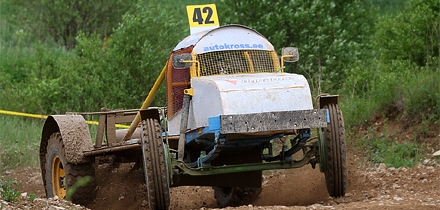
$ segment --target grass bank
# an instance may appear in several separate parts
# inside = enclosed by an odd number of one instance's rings
[[[389,167],[414,166],[422,162],[426,162],[429,153],[440,149],[437,138],[440,127],[440,79],[440,70],[437,63],[420,67],[405,61],[394,61],[387,64],[383,64],[375,71],[368,71],[377,74],[359,77],[358,85],[362,78],[369,88],[363,93],[349,97],[345,93],[341,104],[347,129],[350,134],[350,140],[354,149],[363,152],[369,161],[375,164],[384,163]],[[394,128],[392,132],[386,131],[392,124]]]
[[[41,119],[35,119],[4,115],[0,115],[0,175],[5,170],[19,167],[32,166],[37,166],[39,162],[39,147],[42,129],[44,121]]]

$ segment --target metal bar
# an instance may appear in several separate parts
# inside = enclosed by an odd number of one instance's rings
[[[170,140],[179,140],[180,136],[168,136],[166,137]]]
[[[165,65],[160,74],[149,93],[146,99],[142,105],[140,109],[141,110],[148,108],[153,100],[160,86],[163,82],[165,77],[166,67],[166,65]],[[123,141],[130,139],[137,126],[141,119],[140,113],[138,112],[135,118],[132,122],[129,129],[128,129],[127,133],[124,138]]]
[[[250,73],[254,73],[255,71],[253,63],[248,52],[246,51],[245,50],[244,54],[248,62],[250,69]]]
[[[275,131],[294,130],[308,128],[318,128],[327,127],[326,110],[322,109],[313,109],[309,110],[286,111],[274,112],[269,112],[246,114],[220,115],[220,127],[221,134],[238,133],[248,133],[270,131]]]
[[[123,113],[127,115],[128,114],[135,114],[140,110],[138,109],[132,109],[130,110],[115,110],[109,111],[93,112],[66,112],[66,114],[70,114],[83,115],[93,115],[104,114],[119,113]]]
[[[286,151],[281,151],[280,154],[274,157],[264,159],[264,160],[269,162],[271,161],[280,160],[284,160],[286,156],[287,157],[291,156],[300,150],[304,148],[304,146],[307,142],[307,140],[311,137],[310,134],[310,129],[305,129],[300,131],[300,135],[299,133],[294,139],[291,139],[291,143],[293,141],[297,141],[299,138],[299,141],[288,150]]]
[[[283,161],[266,163],[245,164],[239,165],[217,166],[204,167],[196,168],[191,168],[182,161],[177,161],[176,167],[180,169],[182,173],[192,176],[204,176],[218,174],[236,173],[241,172],[256,171],[269,170],[282,169],[299,168],[307,164],[311,163],[312,158],[316,153],[314,147],[313,147],[305,153],[302,159],[298,160]]]
[[[190,84],[190,82],[174,82],[170,85],[175,86],[182,86],[184,85],[189,86]]]
[[[186,94],[185,93],[183,100],[182,112],[180,128],[180,137],[178,143],[178,160],[183,160],[184,154],[184,150],[186,138],[186,134],[188,122],[189,109],[191,96]]]
[[[196,130],[190,131],[185,135],[186,141],[186,143],[188,143],[204,135],[209,134],[214,134],[215,132],[216,131],[211,131],[210,132],[209,127],[204,127]]]
[[[106,153],[121,151],[126,150],[138,148],[142,147],[141,146],[141,144],[132,144],[128,145],[120,146],[104,148],[98,150],[86,151],[83,152],[84,156],[93,156]]]
[[[140,109],[130,109],[128,110],[113,110],[109,111],[93,112],[66,112],[66,114],[81,115],[90,115],[105,114],[120,113],[124,113],[124,115],[133,115],[137,114],[138,111],[140,111]],[[154,108],[159,109],[163,107],[148,107],[150,108]]]
[[[281,56],[281,65],[280,66],[281,72],[284,72],[284,66],[285,68],[284,63],[284,59],[286,58],[290,58],[295,56],[293,55],[285,55]]]
[[[96,136],[96,140],[95,147],[99,148],[102,147],[104,132],[105,127],[106,123],[106,115],[102,114],[99,118],[99,123],[98,130]]]
[[[224,147],[224,143],[218,143],[220,144],[216,144],[212,150],[207,154],[203,157],[200,157],[194,162],[189,165],[191,167],[202,167],[204,163],[214,159],[215,158],[216,158]]]
[[[113,146],[113,144],[117,143],[116,140],[116,129],[115,124],[116,114],[107,114],[106,117],[107,117],[106,124],[106,135],[107,143],[109,146]]]
[[[125,123],[133,121],[135,117],[134,115],[125,115],[121,116],[117,115],[116,114],[115,123]]]

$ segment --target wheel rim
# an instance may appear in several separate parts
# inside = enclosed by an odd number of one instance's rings
[[[52,164],[52,179],[53,192],[54,196],[58,196],[60,199],[64,199],[66,195],[65,174],[63,166],[61,160],[59,156],[55,156],[53,159]]]

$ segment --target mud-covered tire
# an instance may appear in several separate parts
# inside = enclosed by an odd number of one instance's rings
[[[84,205],[90,204],[96,198],[96,184],[94,179],[95,173],[95,169],[92,162],[79,164],[75,164],[67,161],[65,155],[65,147],[61,135],[58,131],[57,133],[52,134],[48,141],[45,165],[45,170],[44,174],[47,197],[54,197],[56,196],[60,199],[65,199],[70,200],[74,203]]]
[[[160,126],[157,120],[153,119],[142,120],[142,144],[143,164],[143,168],[146,184],[149,206],[150,209],[168,209],[170,204],[169,176],[164,143],[162,139],[162,134]]]
[[[228,206],[232,206],[233,207],[245,205],[252,203],[254,200],[258,198],[262,191],[262,188],[244,187],[213,187],[215,197],[219,206],[219,207],[224,208]]]
[[[324,160],[324,167],[321,167],[325,175],[326,185],[330,196],[335,197],[340,197],[345,195],[347,184],[348,176],[347,172],[346,153],[346,143],[344,122],[342,112],[337,104],[329,104],[322,107],[329,110],[330,119],[330,123],[328,123],[326,128],[323,129],[322,137],[324,141],[320,142],[323,147],[320,153],[325,156],[320,160]]]

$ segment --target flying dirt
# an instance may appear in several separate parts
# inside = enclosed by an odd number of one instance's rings
[[[300,170],[294,169],[268,172],[263,175],[263,186],[261,194],[252,204],[236,207],[228,207],[222,209],[380,209],[440,209],[440,167],[421,165],[411,168],[387,168],[382,164],[376,168],[370,168],[363,166],[358,166],[354,163],[363,161],[355,155],[350,155],[348,188],[345,197],[334,199],[328,195],[322,173],[309,167],[305,167]],[[86,207],[73,204],[67,201],[45,197],[44,188],[39,170],[32,168],[23,168],[12,171],[8,171],[6,175],[17,181],[21,187],[22,196],[18,202],[9,203],[3,200],[0,201],[2,209],[124,209],[148,209],[148,204],[146,200],[145,183],[144,185],[142,171],[130,172],[130,167],[119,166],[120,168],[109,169],[105,177],[111,185],[99,186],[102,193],[98,193],[95,201]],[[170,209],[219,209],[211,187],[203,187],[184,186],[170,189],[172,195]],[[29,200],[29,194],[36,193],[37,198],[32,201]]]

